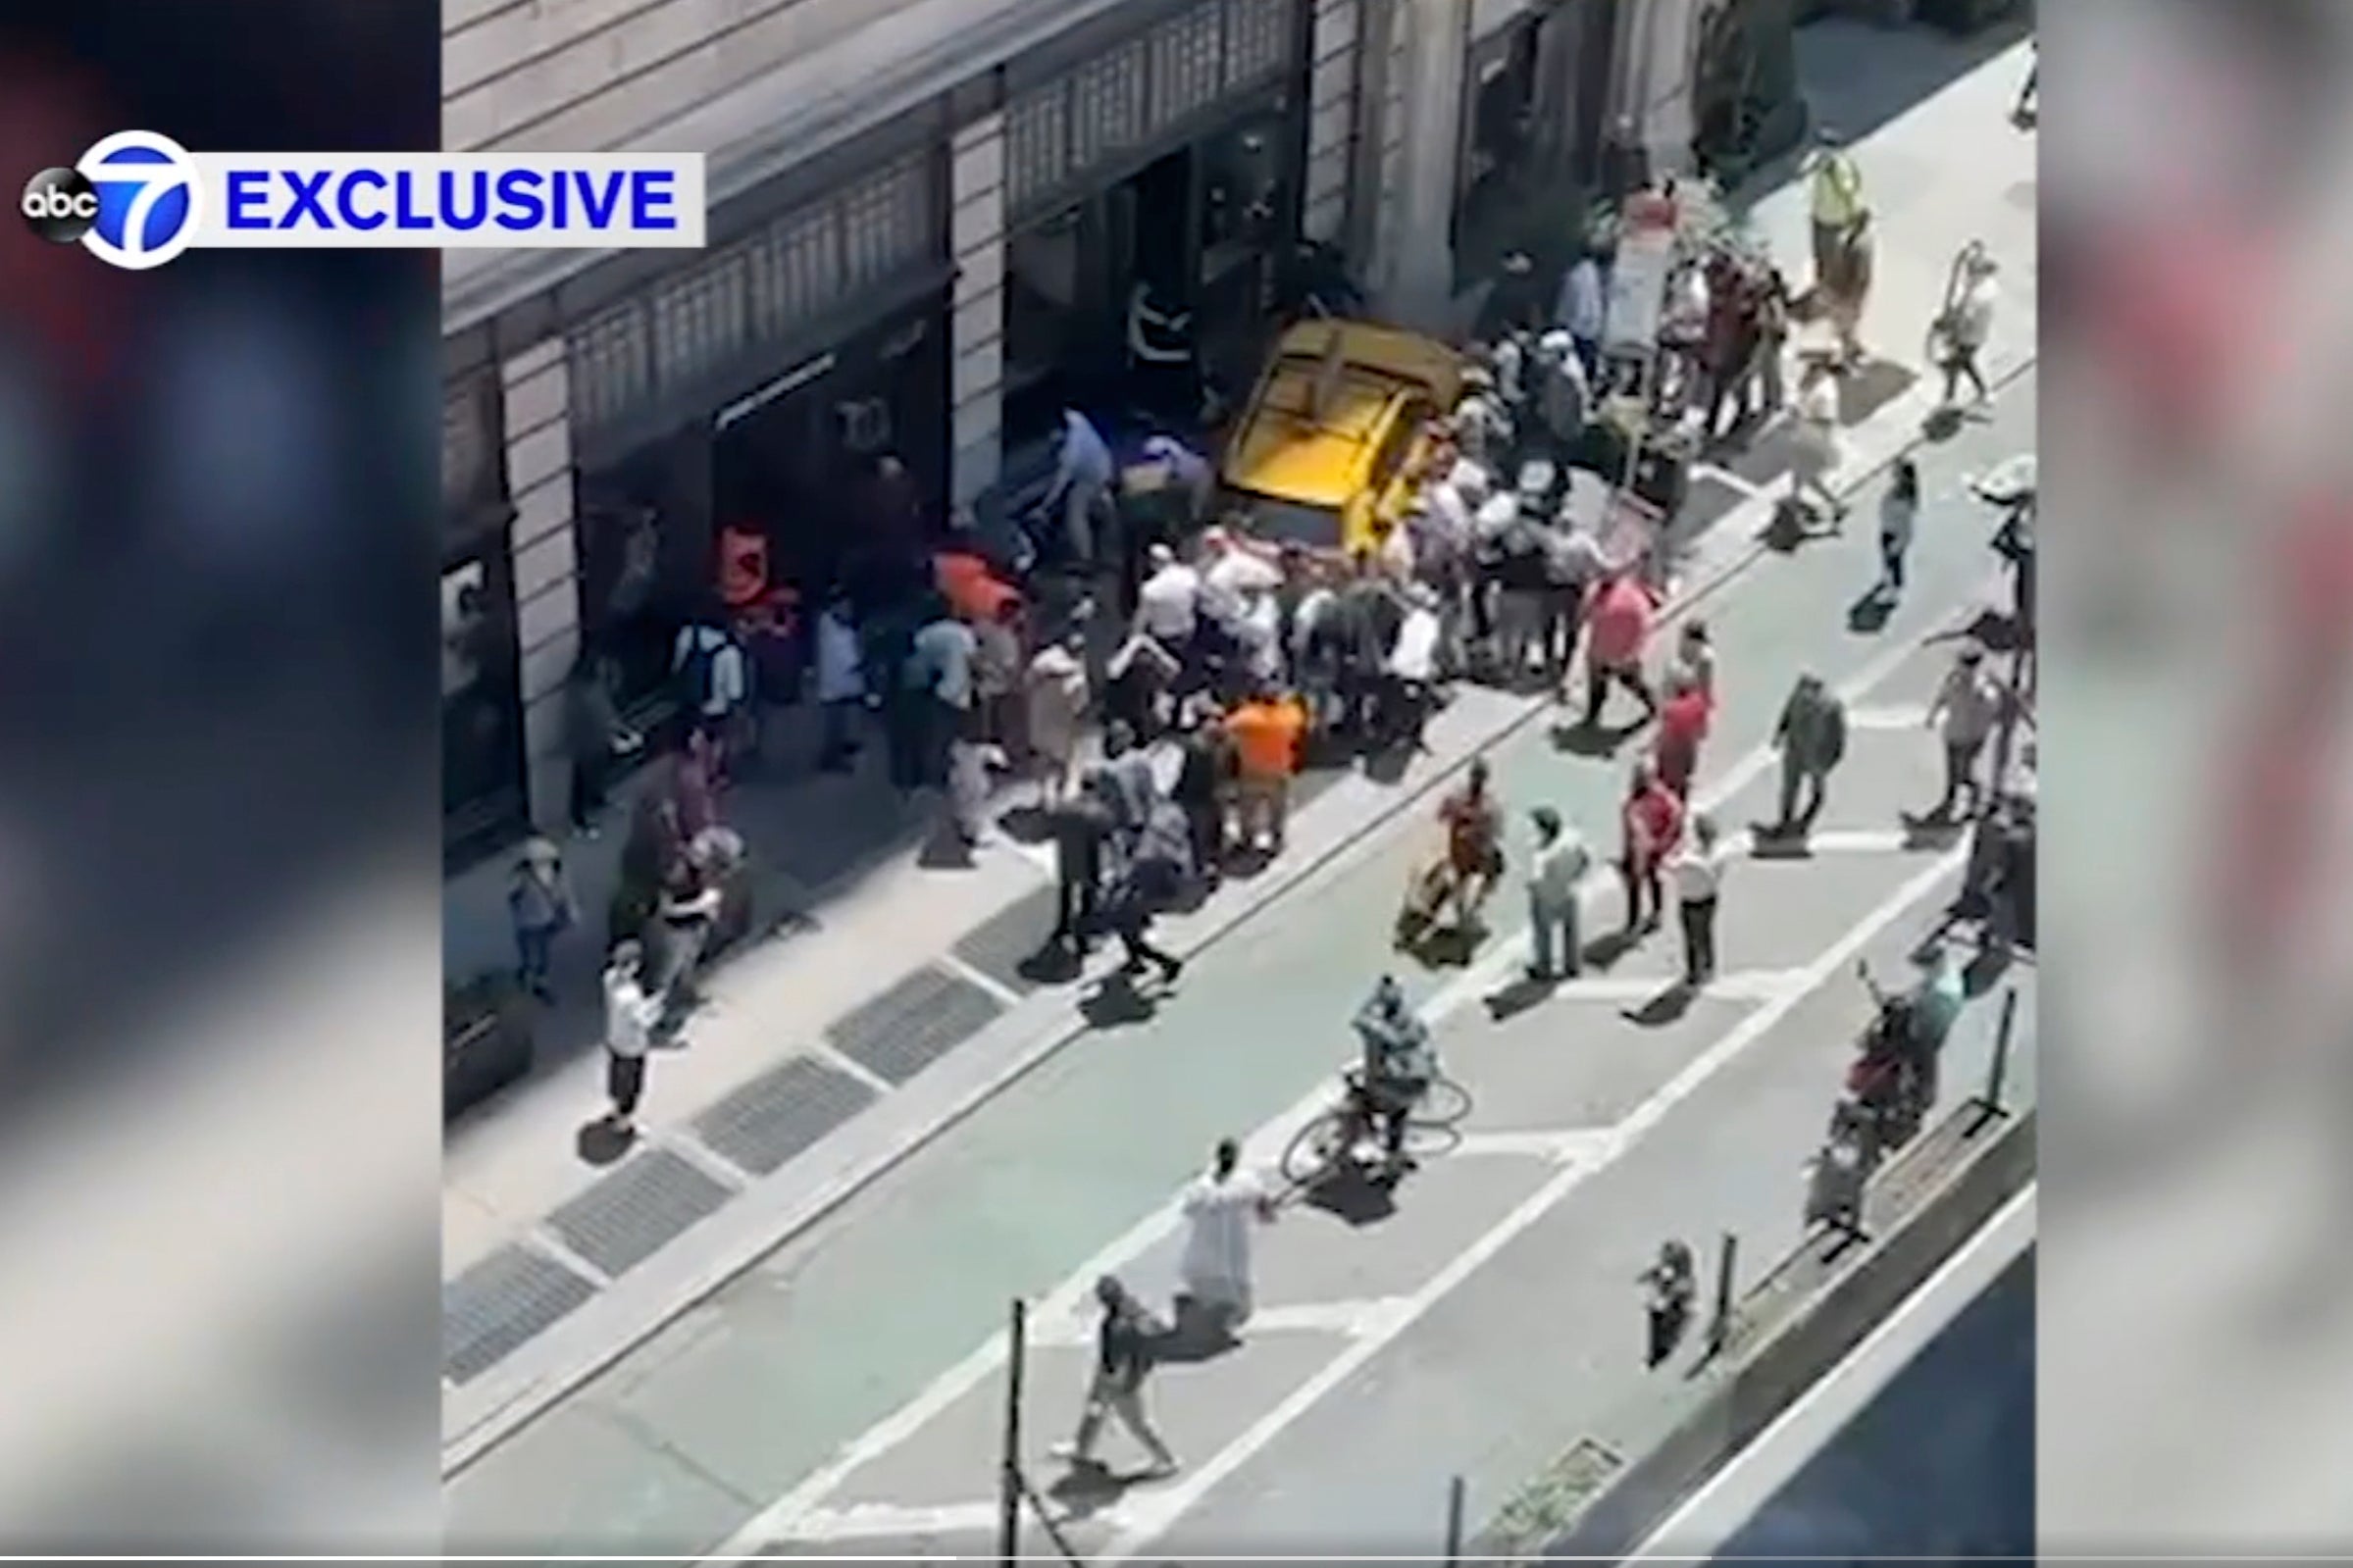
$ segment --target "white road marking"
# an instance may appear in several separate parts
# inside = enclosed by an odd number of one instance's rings
[[[1407,1297],[1374,1297],[1295,1303],[1257,1308],[1244,1330],[1250,1339],[1276,1333],[1311,1333],[1356,1338],[1381,1332],[1393,1316],[1407,1308]],[[1048,1323],[1033,1322],[1030,1337],[1032,1346],[1067,1348],[1093,1345],[1097,1329],[1091,1316],[1076,1316]]]
[[[832,1458],[774,1500],[698,1562],[706,1568],[737,1564],[753,1557],[769,1543],[794,1537],[798,1520],[814,1516],[851,1474],[908,1441],[990,1377],[1006,1359],[1005,1336],[995,1334],[892,1414],[844,1445]],[[1177,1230],[1181,1222],[1181,1191],[1101,1248],[1032,1308],[1032,1322],[1051,1322],[1076,1316],[1091,1298],[1096,1279],[1118,1270]],[[1524,929],[1492,947],[1415,1009],[1433,1025],[1485,997],[1528,960],[1528,935]],[[1245,1142],[1245,1161],[1253,1169],[1272,1169],[1300,1125],[1331,1106],[1335,1089],[1327,1083],[1258,1129]],[[1747,753],[1699,797],[1702,810],[1724,801],[1777,764],[1777,750],[1768,743]],[[1919,645],[1908,639],[1890,646],[1837,688],[1849,704],[1894,674]],[[1724,1039],[1746,1043],[1768,1029],[1797,997],[1786,994],[1744,1019]],[[1544,1190],[1564,1193],[1593,1167],[1571,1167]],[[1613,879],[1596,877],[1580,887],[1580,898],[1597,899]],[[1921,875],[1930,880],[1960,863],[1950,854]],[[1695,1069],[1714,1061],[1713,1052],[1693,1065]],[[1692,1076],[1690,1068],[1668,1090]]]
[[[1566,1132],[1549,1131],[1503,1131],[1466,1133],[1447,1153],[1447,1157],[1512,1157],[1538,1159],[1560,1164],[1593,1163],[1612,1157],[1618,1135],[1611,1128],[1585,1128]]]
[[[803,1047],[803,1053],[821,1061],[826,1065],[859,1082],[880,1096],[886,1096],[895,1092],[898,1087],[856,1060],[832,1045],[820,1042]]]
[[[2035,1239],[2036,1189],[2029,1187],[1991,1220],[1843,1360],[1662,1523],[1627,1559],[1705,1561],[1714,1555],[1945,1327],[1960,1315]]]
[[[1903,731],[1924,729],[1928,708],[1923,704],[1855,707],[1848,711],[1849,730],[1866,731]]]
[[[933,961],[936,965],[981,989],[1009,1009],[1023,1004],[1027,999],[1022,992],[953,953],[941,953]]]
[[[1610,975],[1560,983],[1551,989],[1548,1000],[1563,1001],[1649,1002],[1678,983],[1673,975],[1628,976]],[[1728,1000],[1770,1001],[1792,986],[1803,983],[1803,970],[1755,970],[1719,975],[1705,984],[1700,995]]]
[[[1948,851],[1880,903],[1806,968],[1810,983],[1746,1016],[1695,1061],[1617,1125],[1610,1158],[1566,1168],[1481,1236],[1409,1295],[1407,1308],[1391,1319],[1384,1333],[1358,1339],[1204,1463],[1187,1472],[1166,1490],[1126,1499],[1105,1513],[1118,1524],[1112,1540],[1091,1559],[1091,1568],[1109,1568],[1139,1555],[1221,1482],[1254,1458],[1322,1398],[1357,1373],[1396,1339],[1586,1182],[1637,1143],[1729,1064],[1779,1024],[1813,990],[1841,972],[1871,939],[1962,867],[1962,854]]]
[[[798,1543],[821,1543],[886,1540],[910,1545],[923,1540],[971,1535],[993,1535],[998,1525],[1000,1504],[991,1499],[948,1504],[914,1506],[884,1503],[859,1503],[837,1509],[813,1509],[794,1530],[792,1539]]]
[[[1796,858],[1807,856],[1916,853],[1942,845],[1921,842],[1916,835],[1902,829],[1818,831],[1791,843],[1786,853]],[[1756,857],[1761,852],[1751,836],[1743,835],[1742,853]],[[1764,852],[1764,858],[1773,858],[1774,850],[1768,846]]]
[[[1714,481],[1750,499],[1770,494],[1770,488],[1750,481],[1733,471],[1714,464],[1700,463],[1693,465],[1693,476]]]

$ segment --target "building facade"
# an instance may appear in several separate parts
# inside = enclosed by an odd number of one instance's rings
[[[659,708],[670,630],[711,582],[714,530],[737,513],[768,519],[788,573],[856,531],[859,482],[883,452],[898,456],[935,506],[977,500],[1036,457],[1068,402],[1119,352],[1127,289],[1140,278],[1189,303],[1203,340],[1260,329],[1279,262],[1301,235],[1340,244],[1369,279],[1449,296],[1476,267],[1495,218],[1592,177],[1603,137],[1630,115],[1661,165],[1689,140],[1690,0],[589,0],[558,9],[530,0],[451,0],[445,7],[445,144],[453,148],[633,148],[705,153],[712,205],[708,247],[696,255],[455,252],[445,258],[444,780],[447,842],[458,859],[561,817],[565,787],[561,688],[585,649],[615,662],[627,704]]]

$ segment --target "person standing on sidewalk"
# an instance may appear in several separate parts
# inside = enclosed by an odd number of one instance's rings
[[[1984,648],[1974,643],[1964,645],[1931,703],[1923,724],[1940,730],[1945,757],[1945,787],[1938,803],[1921,821],[1942,825],[1958,819],[1965,796],[1973,810],[1982,789],[1976,775],[1977,763],[2000,719],[2003,703],[2002,694],[1984,666]]]
[[[1227,839],[1226,831],[1232,764],[1225,731],[1201,718],[1188,721],[1180,737],[1178,770],[1169,794],[1172,801],[1184,814],[1189,827],[1193,865],[1204,888],[1213,888],[1222,877]]]
[[[1579,364],[1589,384],[1599,379],[1601,346],[1604,335],[1607,298],[1601,259],[1590,246],[1583,248],[1564,275],[1555,312],[1555,320],[1569,335],[1571,352]]]
[[[1082,961],[1092,949],[1100,934],[1100,912],[1109,850],[1115,837],[1114,820],[1103,798],[1106,788],[1100,772],[1092,769],[1079,780],[1078,787],[1052,809],[1051,820],[1054,838],[1057,887],[1057,921],[1050,939]]]
[[[635,1136],[635,1118],[644,1086],[646,1054],[662,1010],[659,999],[649,996],[641,986],[642,949],[635,939],[616,942],[602,977],[604,1006],[603,1035],[607,1055],[607,1086],[610,1109],[604,1125],[626,1138]]]
[[[860,749],[855,727],[869,694],[862,659],[862,643],[846,589],[837,587],[828,597],[814,627],[815,695],[821,713],[821,736],[817,767],[824,772],[846,772],[852,765]]]
[[[1789,503],[1798,509],[1801,520],[1810,502],[1816,506],[1833,533],[1848,512],[1847,503],[1830,487],[1829,481],[1841,463],[1843,443],[1839,419],[1840,403],[1836,373],[1829,363],[1818,358],[1808,361],[1800,380]]]
[[[1239,836],[1250,851],[1279,856],[1286,841],[1290,786],[1304,741],[1306,716],[1299,703],[1264,685],[1234,710],[1224,723],[1234,747]]]
[[[1230,1137],[1217,1143],[1209,1170],[1187,1189],[1181,1203],[1188,1231],[1180,1264],[1179,1324],[1202,1317],[1229,1345],[1237,1341],[1253,1309],[1251,1227],[1273,1222],[1278,1212],[1275,1198],[1259,1179],[1240,1169],[1241,1147]]]
[[[1777,821],[1762,829],[1764,837],[1788,838],[1809,833],[1825,803],[1827,779],[1842,760],[1847,740],[1847,720],[1843,702],[1816,675],[1807,672],[1799,677],[1776,724],[1773,740],[1780,753],[1780,789]]]
[[[724,903],[724,894],[715,881],[691,855],[683,857],[672,870],[657,911],[661,938],[658,994],[667,1019],[682,1018],[697,1001],[695,974]]]
[[[1991,391],[1981,370],[1980,358],[1989,341],[1999,298],[1996,262],[1981,249],[1972,249],[1965,261],[1961,292],[1938,326],[1945,352],[1941,368],[1944,378],[1942,401],[1946,409],[1962,409],[1959,398],[1960,384],[1966,379],[1973,394],[1967,411],[1981,415],[1991,400]]]
[[[711,746],[714,776],[723,777],[739,721],[746,711],[750,693],[748,665],[742,647],[727,628],[724,610],[715,601],[705,607],[679,632],[673,647],[672,668],[692,733],[701,734]]]
[[[1144,1388],[1152,1364],[1153,1325],[1148,1313],[1119,1280],[1106,1274],[1096,1282],[1096,1298],[1103,1313],[1098,1333],[1098,1354],[1083,1412],[1071,1442],[1057,1445],[1053,1454],[1079,1468],[1100,1469],[1096,1452],[1105,1419],[1115,1416],[1152,1460],[1147,1479],[1164,1479],[1178,1470],[1176,1457],[1150,1421],[1143,1400]]]
[[[1646,1368],[1656,1369],[1673,1354],[1687,1329],[1696,1298],[1697,1283],[1696,1262],[1688,1245],[1679,1240],[1670,1239],[1662,1243],[1656,1262],[1638,1278],[1646,1290],[1646,1316],[1647,1324]]]
[[[1158,970],[1164,985],[1174,985],[1183,972],[1184,961],[1150,942],[1150,932],[1154,922],[1177,903],[1193,875],[1188,827],[1182,812],[1171,802],[1156,803],[1126,856],[1112,896],[1111,925],[1125,951],[1120,974],[1133,978],[1150,966]]]
[[[1039,806],[1048,812],[1059,807],[1068,791],[1082,725],[1090,700],[1089,679],[1084,660],[1084,631],[1074,631],[1062,638],[1046,643],[1031,660],[1024,677],[1027,733],[1033,766],[1039,782]]]
[[[1582,963],[1578,895],[1579,887],[1590,867],[1590,854],[1581,836],[1565,827],[1560,815],[1551,807],[1538,807],[1530,816],[1537,836],[1528,876],[1532,960],[1525,975],[1538,984],[1578,978]]]
[[[926,620],[914,635],[910,658],[925,698],[920,725],[923,784],[944,788],[947,782],[950,747],[960,738],[976,733],[978,693],[976,679],[978,641],[973,629],[955,614],[943,598],[933,597]]]
[[[1895,464],[1888,489],[1881,499],[1879,510],[1879,541],[1882,573],[1873,592],[1891,602],[1900,597],[1906,582],[1906,562],[1915,534],[1920,502],[1919,477],[1916,462],[1904,457]]]
[[[1715,925],[1724,856],[1714,820],[1703,813],[1692,818],[1690,835],[1667,863],[1676,890],[1684,956],[1684,984],[1695,990],[1713,979],[1716,972]]]
[[[574,665],[566,684],[565,733],[571,767],[568,807],[569,820],[576,835],[593,839],[598,834],[598,819],[607,807],[610,779],[617,759],[639,749],[643,740],[622,721],[613,694],[612,671],[608,660],[585,653]]]
[[[1622,844],[1618,866],[1627,891],[1625,934],[1630,936],[1658,929],[1663,914],[1662,871],[1666,860],[1681,842],[1685,811],[1679,798],[1661,782],[1652,763],[1647,758],[1635,764],[1621,810]]]
[[[508,894],[509,910],[518,956],[518,979],[522,986],[542,1002],[553,1003],[550,980],[552,951],[555,940],[577,921],[577,907],[558,847],[544,836],[529,839],[514,867]]]
[[[1615,571],[1596,584],[1588,614],[1586,704],[1581,726],[1590,731],[1602,730],[1611,684],[1623,687],[1644,706],[1642,725],[1657,717],[1659,704],[1642,671],[1657,607],[1635,570]]]

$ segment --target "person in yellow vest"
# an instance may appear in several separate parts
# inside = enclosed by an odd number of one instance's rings
[[[1837,287],[1840,263],[1849,235],[1867,212],[1860,171],[1834,131],[1825,126],[1817,132],[1816,146],[1810,161],[1814,270],[1816,286],[1829,292]]]

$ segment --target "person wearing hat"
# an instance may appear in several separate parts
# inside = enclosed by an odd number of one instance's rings
[[[607,1086],[610,1107],[605,1125],[625,1137],[635,1133],[635,1117],[644,1086],[646,1053],[663,1007],[659,998],[649,995],[642,985],[642,950],[638,940],[626,939],[615,944],[602,977],[604,1007],[603,1036],[607,1053]]]
[[[1943,796],[1923,820],[1932,823],[1949,823],[1958,816],[1965,795],[1972,809],[1980,800],[1982,786],[1976,777],[1977,762],[2001,716],[2003,695],[1984,665],[1984,648],[1972,642],[1964,645],[1929,706],[1923,725],[1940,729],[1945,752],[1945,783]]]
[[[1963,286],[1940,326],[1946,353],[1941,367],[1944,377],[1943,405],[1958,409],[1960,385],[1965,379],[1972,389],[1971,411],[1982,411],[1990,400],[1990,390],[1978,361],[1990,337],[1999,298],[1998,266],[1983,249],[1972,249],[1964,265]]]
[[[527,842],[512,871],[508,894],[509,911],[518,957],[518,979],[522,986],[543,1002],[553,1002],[550,975],[553,943],[577,920],[577,907],[559,849],[551,840],[537,835]]]

